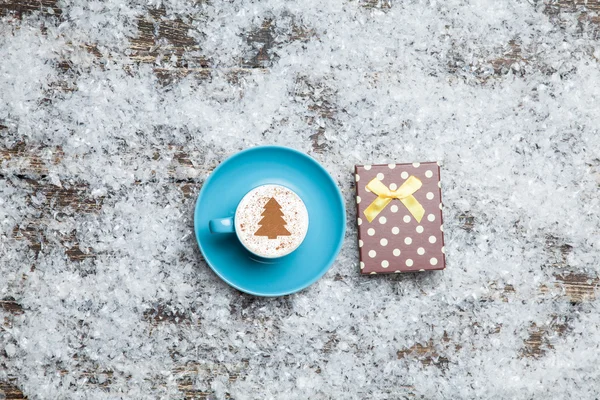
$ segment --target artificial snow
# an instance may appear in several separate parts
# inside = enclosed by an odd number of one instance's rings
[[[600,142],[597,126],[600,90],[597,27],[570,14],[548,12],[553,3],[518,1],[386,1],[365,3],[360,1],[164,2],[82,1],[60,0],[61,14],[38,12],[0,19],[0,125],[0,147],[9,149],[24,141],[49,168],[44,176],[21,176],[24,166],[11,159],[0,160],[0,299],[14,298],[24,311],[13,315],[0,307],[0,340],[0,382],[10,380],[31,399],[183,398],[182,385],[217,399],[294,399],[595,398],[599,390],[600,299],[574,304],[554,286],[555,275],[568,272],[595,277],[600,273],[598,181]],[[241,294],[218,279],[202,259],[195,242],[192,220],[196,192],[213,167],[239,150],[262,144],[282,144],[311,154],[328,169],[341,188],[348,212],[347,236],[341,253],[329,273],[308,289],[285,298],[263,299]],[[352,174],[354,164],[425,161],[441,162],[447,266],[445,272],[369,277],[359,276]],[[212,67],[209,79],[189,75],[164,85],[153,68],[172,69],[177,57],[156,60],[156,64],[135,64],[129,57],[139,18],[162,6],[165,18],[189,21],[189,33]],[[260,48],[245,39],[269,20],[274,40],[265,68],[240,70],[242,61]],[[55,189],[83,188],[81,196],[98,205],[95,211],[54,203],[32,186],[28,178]],[[522,355],[533,325],[547,332],[542,355],[536,358]],[[560,270],[548,246],[549,238],[571,247]],[[72,261],[64,252],[71,233],[87,259]],[[431,344],[432,363],[421,362],[418,355],[402,351]],[[20,239],[13,232],[34,227],[31,239]],[[474,217],[473,229],[464,227],[464,216]],[[64,74],[58,63],[67,61],[73,70]],[[188,155],[191,165],[177,162],[180,153]],[[195,192],[187,197],[181,187],[188,183]],[[37,252],[28,246],[30,240],[42,243]],[[53,162],[56,148],[61,148],[61,161]],[[565,325],[560,335],[552,328]]]

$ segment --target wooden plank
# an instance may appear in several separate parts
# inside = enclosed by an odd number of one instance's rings
[[[555,235],[550,234],[546,235],[545,246],[545,250],[548,256],[548,264],[545,266],[547,267],[559,269],[568,268],[568,264],[567,260],[573,248],[566,240]]]
[[[512,72],[519,76],[523,76],[526,70],[522,68],[522,64],[529,64],[528,58],[524,55],[520,44],[514,40],[511,40],[503,50],[503,53],[501,57],[491,59],[490,62],[496,75],[503,75]]]
[[[600,0],[545,0],[544,13],[549,16],[550,20],[556,25],[563,29],[572,28],[573,22],[572,16],[576,16],[578,23],[576,27],[576,33],[580,35],[586,34],[594,39],[600,38]]]
[[[183,311],[176,309],[172,305],[168,304],[161,304],[159,303],[150,308],[143,312],[143,319],[155,325],[168,322],[178,324],[189,323],[190,319],[188,315]]]
[[[600,0],[547,0],[545,6],[546,12],[554,14],[562,12],[566,13],[587,12],[593,12],[600,13]]]
[[[27,240],[29,248],[33,251],[37,258],[42,249],[49,246],[50,240],[45,233],[48,224],[46,220],[37,220],[22,224],[13,228],[12,237],[17,240]],[[56,236],[53,241],[57,241],[63,248],[69,260],[74,262],[78,261],[82,261],[88,258],[94,258],[95,254],[89,249],[82,249],[76,238],[76,232],[72,231],[67,233],[57,232],[51,232]]]
[[[459,224],[459,228],[460,228],[467,231],[472,231],[475,225],[475,218],[471,213],[467,212],[468,213],[463,213],[458,216]]]
[[[58,5],[58,0],[2,0],[0,3],[0,16],[13,16],[19,19],[21,19],[24,15],[36,12],[49,16],[61,16],[62,11]]]
[[[62,188],[54,188],[52,184],[39,181],[49,176],[51,170],[58,170],[65,156],[61,147],[37,146],[30,146],[20,142],[11,147],[0,147],[0,179],[12,176],[23,178],[31,178],[28,183],[33,186],[44,188],[42,192],[53,198],[62,198],[61,205],[71,202],[63,195],[72,189],[76,193],[83,194],[87,192],[85,185],[75,184],[67,184]],[[166,145],[162,150],[151,148],[140,148],[130,152],[124,151],[121,158],[123,169],[139,161],[142,155],[153,155],[147,157],[147,167],[152,175],[156,174],[154,170],[163,158],[171,159],[167,173],[169,177],[178,182],[185,181],[192,183],[205,178],[218,164],[212,163],[208,165],[204,164],[205,149],[188,148],[181,145]],[[95,207],[90,202],[80,210],[84,211],[88,207]],[[222,159],[226,156],[223,152]]]
[[[539,326],[533,322],[529,329],[529,336],[524,343],[524,347],[521,352],[522,357],[539,358],[545,355],[547,351],[554,348],[552,343],[551,336],[561,337],[570,330],[566,321],[559,321],[558,317],[554,316],[551,322],[546,326]]]
[[[520,44],[516,40],[511,40],[504,46],[496,48],[489,54],[481,54],[477,57],[466,60],[459,52],[452,53],[447,65],[448,72],[456,75],[468,77],[476,80],[479,84],[484,84],[490,80],[501,77],[507,74],[511,73],[517,76],[525,76],[525,67],[533,62],[529,59],[528,52],[523,50]]]
[[[384,11],[388,10],[392,8],[392,0],[359,0],[359,3],[362,7],[374,9],[379,9],[383,11]]]
[[[596,277],[592,278],[585,274],[569,274],[565,275],[560,275],[556,276],[558,282],[558,286],[564,287],[566,296],[574,303],[579,303],[587,301],[593,301],[596,297],[596,292],[600,284],[600,279]]]
[[[510,73],[516,76],[524,76],[530,69],[549,75],[557,72],[556,67],[536,59],[538,49],[525,47],[517,40],[511,40],[505,45],[493,50],[490,55],[483,53],[467,60],[458,52],[451,53],[447,66],[450,73],[476,80],[479,84],[484,84],[488,81]],[[562,29],[573,29],[573,15],[578,22],[576,28],[576,34],[583,35],[596,39],[600,39],[600,0],[545,0],[543,11],[549,18],[552,23]],[[373,4],[380,4],[382,0],[367,0]],[[568,73],[562,70],[562,74]],[[594,51],[590,50],[590,54]]]
[[[14,315],[19,315],[24,313],[23,308],[17,303],[15,299],[11,297],[6,297],[8,298],[1,299],[0,302],[0,308]]]
[[[397,359],[411,358],[416,359],[424,366],[435,366],[441,368],[445,368],[449,362],[451,362],[448,356],[453,352],[459,351],[462,347],[461,345],[452,343],[452,342],[445,331],[443,336],[437,345],[435,343],[433,339],[431,339],[424,344],[420,343],[416,343],[409,347],[397,351]],[[498,328],[494,333],[498,333],[500,328]]]
[[[77,240],[75,231],[65,232],[54,231],[49,232],[47,227],[55,223],[56,216],[75,215],[83,213],[98,213],[102,208],[105,196],[93,196],[88,186],[80,183],[72,184],[64,183],[60,187],[43,180],[38,180],[22,177],[17,177],[17,184],[24,194],[30,206],[40,211],[34,220],[23,220],[11,230],[13,239],[26,241],[37,257],[43,247],[49,243],[58,242],[65,248],[65,252],[71,261],[79,261],[93,256],[88,249],[82,249]],[[46,237],[49,233],[56,236],[52,238]]]
[[[440,342],[436,344],[435,340],[431,339],[424,343],[417,343],[409,347],[402,349],[397,352],[397,358],[400,359],[410,358],[415,359],[425,366],[434,366],[442,368],[452,360],[449,357],[453,351],[457,351],[461,349],[461,344],[453,344],[445,333]],[[569,324],[565,321],[560,321],[556,315],[547,326],[540,327],[533,323],[529,326],[529,334],[520,353],[520,357],[533,358],[539,358],[545,355],[547,351],[553,349],[553,342],[555,337],[563,337],[569,330]],[[488,335],[500,333],[502,325],[498,325],[488,332],[484,333]]]
[[[204,361],[202,362],[189,362],[174,368],[171,372],[176,378],[178,388],[186,399],[208,399],[214,394],[208,387],[205,389],[198,388],[195,382],[198,375],[202,376],[205,380],[209,382],[220,376],[226,376],[229,381],[233,382],[246,374],[249,367],[249,359],[243,359],[238,363],[213,363]],[[97,386],[101,387],[104,391],[109,391],[114,374],[112,371],[101,370],[103,371],[78,371],[78,374],[87,378],[86,384],[92,387]],[[27,398],[14,382],[11,381],[7,382],[0,382],[0,400],[3,393],[6,399],[20,400]],[[59,373],[63,375],[71,374],[71,372],[62,369]],[[98,380],[99,375],[104,377]]]
[[[555,276],[556,281],[554,284],[554,289],[544,284],[540,289],[542,293],[551,293],[560,296],[564,296],[572,302],[576,304],[594,300],[596,297],[596,293],[600,286],[600,279],[597,277],[590,277],[589,275],[581,273],[564,273],[566,274],[557,273]]]
[[[28,246],[34,253],[36,257],[45,249],[56,248],[57,244],[62,249],[71,262],[79,262],[90,258],[94,258],[98,255],[90,248],[83,248],[77,239],[77,234],[76,230],[65,232],[54,229],[49,229],[49,226],[56,226],[56,221],[50,216],[59,211],[66,211],[56,205],[58,202],[53,202],[42,210],[41,217],[34,219],[21,221],[18,225],[14,226],[11,235],[14,239],[27,242]],[[173,189],[181,191],[185,199],[195,199],[201,187],[201,183],[178,183],[174,182],[172,185]],[[70,207],[69,210],[79,210],[75,213],[87,212],[88,213],[100,211],[101,207],[86,208],[82,206],[80,207]],[[65,203],[70,204],[71,201],[78,202],[81,196],[71,195]],[[163,319],[162,312],[158,312],[157,319]],[[48,214],[48,218],[43,216]]]
[[[128,57],[135,63],[151,64],[161,83],[169,84],[183,77],[191,76],[200,80],[210,78],[213,66],[209,57],[205,55],[197,40],[189,34],[197,29],[188,22],[198,19],[198,15],[179,16],[174,18],[168,16],[164,8],[150,10],[142,17],[138,19],[138,35],[131,40],[131,51]],[[250,50],[232,65],[224,66],[219,66],[219,70],[231,76],[230,80],[233,85],[239,77],[253,70],[264,70],[268,68],[276,61],[278,57],[274,49],[284,43],[309,40],[315,36],[315,31],[293,24],[289,34],[276,36],[275,31],[276,21],[267,18],[260,25],[247,32],[244,36]]]
[[[10,149],[0,149],[0,154],[4,154],[6,159],[12,160],[18,167],[8,167],[4,164],[0,164],[0,178],[17,187],[23,194],[30,206],[39,212],[35,219],[21,221],[13,227],[11,235],[14,239],[26,241],[37,257],[43,248],[59,245],[70,260],[75,262],[95,257],[91,249],[81,247],[77,239],[75,230],[65,232],[47,228],[56,225],[55,217],[67,215],[79,215],[83,213],[99,213],[107,197],[113,195],[110,191],[105,195],[94,195],[88,185],[65,179],[59,187],[51,183],[45,161],[39,161],[39,154],[49,150],[18,145]],[[203,179],[214,169],[214,165],[197,165],[196,160],[202,159],[201,150],[184,152],[181,147],[171,146],[167,155],[171,160],[171,164],[167,170],[174,180],[169,184],[172,189],[181,191],[185,199],[195,198],[199,192]],[[60,157],[52,162],[60,163]],[[61,154],[60,150],[49,153]],[[129,154],[130,158],[135,158],[135,154]],[[28,178],[37,174],[36,179]],[[157,153],[155,159],[162,157]],[[147,183],[135,182],[139,185]],[[122,160],[127,161],[127,155]]]
[[[39,180],[21,178],[21,182],[26,182],[32,191],[28,198],[28,202],[36,208],[51,208],[53,212],[59,211],[63,213],[94,213],[99,211],[102,207],[105,196],[94,196],[88,185],[83,183],[71,183],[63,182],[61,186],[57,186],[51,183],[43,182]]]
[[[6,382],[0,382],[0,399],[11,400],[21,400],[28,399],[24,395],[22,391],[18,388],[10,383]]]
[[[449,359],[445,356],[441,356],[435,348],[433,340],[429,340],[426,344],[417,343],[407,348],[397,351],[397,359],[414,358],[420,361],[424,366],[428,366],[432,365],[440,367],[449,363]]]
[[[159,8],[150,8],[137,21],[137,36],[130,40],[130,51],[123,55],[133,63],[140,64],[150,64],[162,84],[167,85],[189,76],[199,80],[209,79],[213,72],[211,61],[204,53],[197,39],[189,35],[196,29],[191,22],[201,17],[201,8],[196,15],[168,15],[164,7]],[[263,70],[271,66],[278,58],[273,49],[285,43],[309,40],[315,36],[315,31],[298,25],[293,25],[288,35],[275,35],[274,31],[276,22],[271,19],[265,19],[261,25],[244,34],[250,50],[233,65],[219,66],[219,73],[230,75],[232,84],[238,81],[238,76],[242,76],[253,70]],[[56,0],[5,0],[0,5],[0,15],[13,15],[18,18],[33,12],[38,12],[50,16],[61,17],[62,12]],[[72,43],[72,47],[85,49],[100,61],[106,58],[94,43]],[[53,82],[51,90],[56,92],[76,90],[75,83],[65,77],[65,82]],[[57,62],[57,68],[64,73],[72,71],[74,66],[65,60]],[[48,96],[48,101],[53,96]]]
[[[255,49],[243,58],[241,65],[247,68],[265,68],[270,67],[277,57],[269,53],[275,45],[274,32],[275,25],[273,19],[266,19],[261,26],[252,31],[246,36],[246,40],[250,47]]]
[[[17,170],[20,175],[35,177],[44,176],[48,174],[48,167],[57,164],[62,160],[64,153],[60,147],[28,146],[23,142],[19,142],[10,147],[0,147],[0,175],[9,174],[12,170]]]
[[[196,40],[188,35],[188,32],[194,28],[180,18],[170,18],[166,16],[165,8],[151,9],[146,14],[137,20],[138,36],[131,40],[131,53],[128,57],[134,62],[152,64],[167,64],[177,68],[205,68],[209,66],[208,59],[204,56]]]

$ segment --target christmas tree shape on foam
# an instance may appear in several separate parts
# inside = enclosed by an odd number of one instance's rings
[[[264,218],[257,224],[261,226],[255,233],[254,236],[266,236],[270,239],[275,239],[279,236],[288,236],[292,234],[285,228],[286,222],[283,218],[283,213],[280,205],[274,198],[270,198],[264,207],[264,212],[260,215]]]

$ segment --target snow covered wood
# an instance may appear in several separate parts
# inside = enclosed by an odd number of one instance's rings
[[[485,2],[314,1],[291,3],[274,0],[261,3],[185,1],[160,2],[9,0],[0,3],[0,398],[14,399],[143,397],[196,398],[285,398],[535,398],[592,397],[597,392],[597,349],[600,342],[598,311],[600,142],[597,130],[599,67],[599,1]],[[345,197],[350,221],[355,221],[353,164],[436,159],[443,163],[447,269],[438,276],[359,276],[356,231],[350,224],[344,250],[330,272],[307,291],[281,299],[259,299],[235,292],[213,275],[197,250],[191,221],[196,194],[207,176],[222,159],[246,147],[269,143],[287,145],[311,154],[333,174]]]

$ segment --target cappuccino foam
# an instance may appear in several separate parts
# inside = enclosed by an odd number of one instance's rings
[[[235,226],[238,237],[246,248],[257,255],[268,258],[280,257],[288,254],[295,250],[303,241],[308,228],[308,214],[304,203],[296,193],[286,187],[278,185],[264,185],[254,189],[245,196],[237,207],[235,218]]]

